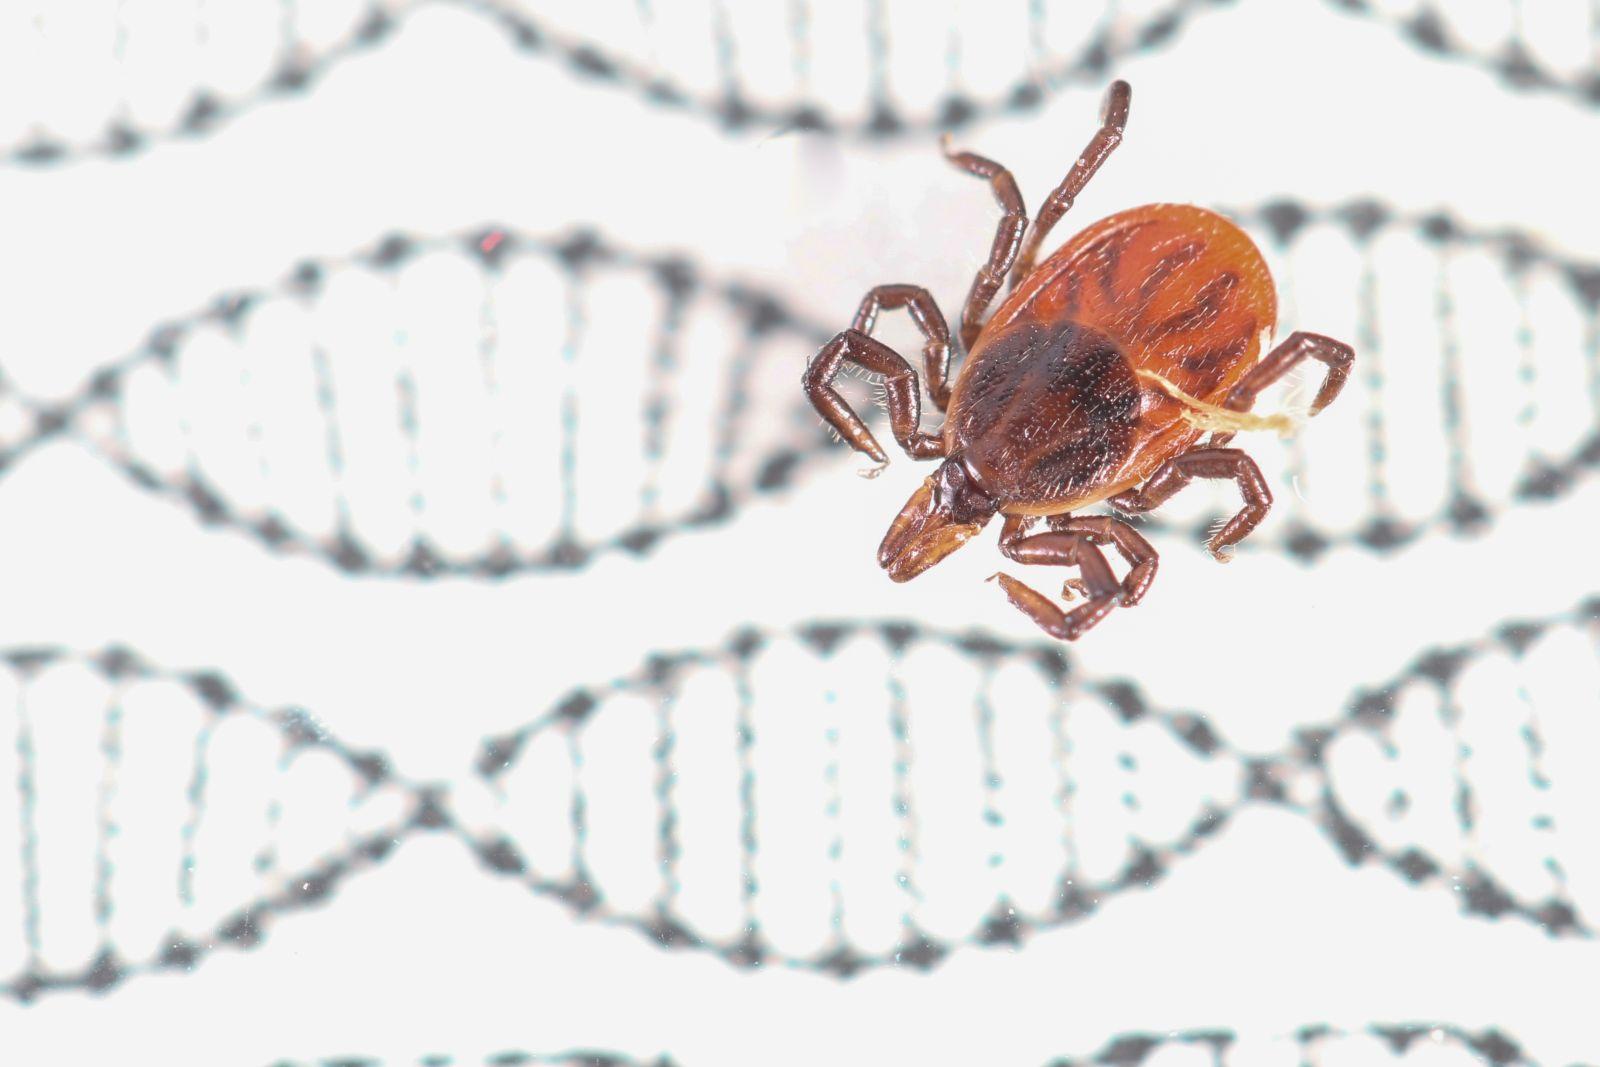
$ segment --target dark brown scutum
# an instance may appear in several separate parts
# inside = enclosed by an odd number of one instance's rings
[[[1016,502],[1038,503],[1069,498],[1084,490],[1125,457],[1139,420],[1139,385],[1125,356],[1103,333],[1069,322],[1048,326],[1023,322],[988,342],[952,409],[946,431],[947,446],[959,447],[972,471],[1001,504]]]
[[[1047,633],[1074,641],[1114,609],[1139,604],[1154,580],[1160,557],[1145,538],[1118,515],[1076,516],[1071,511],[1104,499],[1121,512],[1140,513],[1159,506],[1195,478],[1233,479],[1244,504],[1209,542],[1217,559],[1263,521],[1273,499],[1259,468],[1246,453],[1225,446],[1232,433],[1207,433],[1185,418],[1187,398],[1247,412],[1260,392],[1307,358],[1329,368],[1311,413],[1333,401],[1347,380],[1354,354],[1348,346],[1317,334],[1296,333],[1257,363],[1260,339],[1276,326],[1276,295],[1266,263],[1250,238],[1221,215],[1185,204],[1152,204],[1111,215],[1073,237],[1035,271],[1034,256],[1042,240],[1121,140],[1131,90],[1120,80],[1108,91],[1100,129],[1040,211],[1030,233],[1017,183],[1005,168],[981,155],[945,151],[951,163],[988,180],[1003,211],[988,257],[978,271],[961,317],[960,337],[968,357],[950,384],[950,330],[926,289],[909,285],[879,286],[866,294],[852,326],[821,348],[806,370],[805,389],[816,410],[857,450],[885,463],[883,448],[830,384],[846,361],[883,376],[891,431],[912,458],[945,458],[898,512],[878,549],[878,562],[897,583],[921,574],[969,541],[998,512],[1006,514],[999,542],[1003,556],[1020,564],[1077,568],[1064,583],[1062,598],[1086,598],[1070,612],[1009,574],[995,574],[1009,601]],[[905,307],[924,336],[923,364],[931,397],[948,416],[939,437],[921,431],[917,373],[907,361],[870,334],[881,310]],[[986,323],[984,315],[1010,269],[1013,289]],[[1130,569],[1119,583],[1102,549],[1113,546]],[[1049,530],[1029,532],[1043,515]]]

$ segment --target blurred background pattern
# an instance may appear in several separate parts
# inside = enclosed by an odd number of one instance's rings
[[[1600,577],[1589,550],[1600,466],[1600,237],[1586,160],[1600,102],[1600,9],[1585,1],[1259,0],[628,2],[109,2],[79,7],[24,2],[0,15],[0,273],[0,588],[0,864],[0,1046],[20,1062],[313,1063],[631,1065],[884,1061],[1040,1064],[1557,1064],[1595,1061],[1600,1040],[1576,1007],[1599,988]],[[1226,572],[1198,547],[1234,491],[1195,486],[1145,524],[1164,557],[1153,595],[1068,649],[1044,642],[981,580],[1000,560],[986,538],[911,588],[883,582],[870,551],[920,472],[906,460],[866,483],[799,395],[799,369],[876,282],[927,283],[952,315],[994,224],[988,194],[937,158],[939,130],[1014,167],[1032,205],[1071,162],[1111,76],[1136,85],[1128,138],[1066,224],[1156,198],[1205,202],[1237,218],[1262,245],[1280,287],[1280,333],[1312,328],[1356,345],[1357,374],[1339,403],[1288,440],[1250,438],[1279,503]],[[1304,399],[1295,381],[1260,407]]]

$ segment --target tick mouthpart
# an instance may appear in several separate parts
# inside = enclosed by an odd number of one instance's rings
[[[996,502],[975,483],[958,457],[951,457],[915,491],[891,524],[878,550],[878,562],[897,583],[910,580],[956,550],[978,533],[997,510]]]
[[[978,524],[947,524],[924,532],[884,566],[889,577],[898,584],[908,581],[927,570],[958,549],[982,530]]]
[[[911,542],[923,533],[934,511],[933,492],[933,479],[930,475],[912,495],[892,522],[879,547],[877,557],[880,566],[888,570],[892,563]]]

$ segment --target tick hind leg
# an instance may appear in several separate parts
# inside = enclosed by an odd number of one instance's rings
[[[1205,447],[1192,450],[1162,464],[1142,486],[1110,497],[1109,503],[1118,510],[1127,513],[1143,513],[1154,509],[1186,486],[1195,478],[1234,480],[1238,484],[1245,505],[1212,536],[1208,546],[1214,557],[1225,563],[1229,557],[1225,550],[1246,537],[1262,520],[1271,508],[1272,495],[1258,466],[1248,454],[1238,449]]]
[[[1122,140],[1131,101],[1131,89],[1127,82],[1117,79],[1108,89],[1102,108],[1102,124],[1061,182],[1042,206],[1034,222],[1032,231],[1011,272],[1011,282],[1013,289],[1032,271],[1041,244],[1052,228],[1071,207],[1085,186]]]
[[[1249,409],[1259,393],[1275,382],[1296,365],[1308,358],[1323,363],[1328,369],[1325,380],[1310,408],[1310,414],[1316,415],[1335,399],[1346,383],[1354,356],[1354,350],[1347,344],[1319,334],[1297,331],[1260,360],[1230,391],[1224,403],[1231,410],[1244,411]]]
[[[1126,522],[1111,516],[1072,517],[1063,515],[1051,517],[1048,521],[1051,531],[1083,536],[1096,546],[1112,545],[1131,568],[1122,583],[1121,605],[1130,608],[1140,602],[1154,579],[1159,565],[1159,555],[1154,547],[1134,528]],[[1087,595],[1084,589],[1077,589],[1080,594]]]
[[[1226,396],[1222,406],[1235,411],[1249,411],[1258,395],[1303,361],[1310,358],[1327,366],[1327,374],[1310,408],[1310,414],[1314,416],[1331,404],[1345,386],[1354,358],[1354,350],[1347,344],[1319,334],[1297,331],[1273,349],[1245,374]],[[1233,437],[1232,433],[1214,435],[1209,445],[1223,445]]]
[[[1001,534],[1001,550],[1008,558],[1026,565],[1076,566],[1081,577],[1068,580],[1063,596],[1071,589],[1086,597],[1086,602],[1069,612],[1024,583],[1005,574],[995,575],[1011,603],[1049,634],[1059,639],[1075,640],[1100,622],[1116,605],[1133,606],[1142,598],[1155,574],[1158,560],[1156,551],[1139,533],[1121,521],[1104,516],[1087,518],[1051,518],[1049,533],[1027,534],[1028,520],[1008,516]],[[1122,582],[1118,581],[1098,545],[1112,544],[1133,568]]]
[[[944,454],[941,438],[920,430],[921,409],[917,374],[910,364],[891,348],[870,336],[880,310],[906,306],[926,338],[924,356],[935,401],[943,410],[942,398],[948,398],[947,378],[949,339],[948,326],[928,292],[913,285],[888,285],[871,290],[858,310],[853,326],[831,339],[808,364],[803,378],[804,390],[816,410],[852,447],[885,466],[888,457],[872,433],[831,384],[846,361],[883,377],[886,406],[894,439],[913,459],[933,458]]]

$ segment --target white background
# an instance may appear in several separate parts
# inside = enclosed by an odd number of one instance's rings
[[[1505,1028],[1545,1064],[1600,1057],[1600,1041],[1580,1008],[1600,994],[1600,958],[1591,942],[1549,939],[1528,924],[1465,919],[1445,892],[1413,890],[1388,871],[1349,868],[1304,819],[1255,808],[1151,892],[1122,896],[1088,922],[1037,936],[1018,951],[963,949],[933,974],[876,972],[847,983],[778,969],[753,974],[577,920],[560,905],[483,874],[459,843],[424,836],[341,889],[329,906],[280,921],[259,950],[211,955],[194,975],[136,976],[104,999],[73,992],[0,1007],[0,1048],[16,1063],[257,1063],[283,1058],[601,1047],[703,1067],[740,1063],[999,1063],[1025,1067],[1096,1048],[1116,1032],[1206,1026],[1271,1036],[1306,1023],[1418,1019]],[[487,18],[449,6],[416,11],[381,48],[340,63],[307,94],[258,107],[200,141],[160,144],[134,159],[0,170],[0,369],[29,397],[66,396],[97,366],[134,348],[150,326],[232,288],[265,283],[305,256],[343,254],[391,231],[454,232],[494,221],[539,234],[588,223],[627,248],[683,251],[718,276],[763,284],[818,321],[844,323],[861,292],[878,281],[921,281],[952,315],[994,224],[988,192],[940,162],[931,134],[878,145],[808,136],[729,136],[701,117],[660,110],[515,50]],[[779,626],[818,616],[899,616],[1029,638],[1030,626],[982,582],[999,560],[987,537],[910,587],[885,582],[871,557],[884,525],[923,473],[901,459],[874,483],[850,477],[851,459],[715,529],[670,539],[646,559],[609,555],[582,573],[522,576],[497,584],[347,578],[314,561],[279,558],[131,485],[77,443],[42,446],[0,480],[0,644],[132,645],[163,666],[216,666],[260,705],[302,704],[353,746],[384,749],[410,777],[448,779],[470,763],[482,738],[524,722],[567,688],[627,673],[651,650],[709,646],[746,622]],[[1245,1],[1195,17],[1174,46],[1123,63],[1136,94],[1126,142],[1074,210],[1079,222],[1153,199],[1248,205],[1279,194],[1318,204],[1369,194],[1406,209],[1442,207],[1480,227],[1521,227],[1580,257],[1600,247],[1600,217],[1591,209],[1597,116],[1556,96],[1510,93],[1487,72],[1422,57],[1386,27],[1307,2]],[[1273,553],[1245,553],[1225,571],[1183,539],[1164,540],[1164,570],[1145,607],[1116,615],[1071,652],[1086,675],[1133,678],[1158,705],[1201,709],[1234,744],[1271,752],[1299,725],[1332,719],[1352,689],[1392,678],[1421,648],[1474,638],[1508,616],[1559,613],[1600,585],[1592,554],[1593,488],[1548,508],[1520,509],[1471,542],[1438,537],[1383,559],[1341,550],[1305,569]],[[1090,131],[1101,88],[1072,86],[1039,111],[966,130],[959,141],[1012,166],[1030,203],[1050,189]]]

